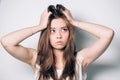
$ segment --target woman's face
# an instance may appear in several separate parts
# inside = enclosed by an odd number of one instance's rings
[[[65,22],[62,18],[56,18],[58,19],[53,19],[51,23],[50,36],[50,43],[54,49],[62,49],[66,46],[68,39],[69,35],[69,31],[67,26]]]

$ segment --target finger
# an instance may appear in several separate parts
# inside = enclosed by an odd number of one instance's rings
[[[62,9],[62,13],[65,14],[66,14],[66,13],[65,9],[64,12]]]
[[[63,14],[66,14],[67,10],[66,8],[65,10],[61,10]]]
[[[48,16],[50,16],[52,13],[53,12],[48,12]]]
[[[53,13],[52,12],[48,12],[49,15]]]
[[[48,13],[47,9],[46,9],[41,13],[44,14]]]
[[[43,11],[46,13],[48,13],[48,10],[46,9]]]

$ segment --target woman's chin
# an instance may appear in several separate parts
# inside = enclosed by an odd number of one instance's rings
[[[64,48],[64,46],[57,46],[52,48],[59,50],[63,50]]]

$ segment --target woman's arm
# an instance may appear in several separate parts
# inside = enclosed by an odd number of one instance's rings
[[[70,11],[66,9],[66,10],[62,12],[66,15],[66,16],[68,20],[69,20],[72,25],[76,26],[81,29],[90,33],[97,37],[98,39],[94,44],[86,48],[85,48],[82,50],[78,52],[78,57],[79,55],[79,54],[83,56],[84,58],[83,65],[85,69],[88,65],[89,65],[101,55],[107,48],[112,40],[114,35],[114,31],[111,29],[107,27],[101,25],[90,23],[84,22],[80,22],[73,19],[71,13],[70,15]]]
[[[6,51],[16,58],[26,63],[30,64],[31,62],[32,56],[33,58],[33,53],[36,53],[36,50],[31,48],[27,48],[18,44],[21,42],[32,35],[40,31],[39,26],[33,26],[35,27],[30,27],[18,30],[10,33],[6,35],[1,38],[1,43],[3,47],[4,47]]]
[[[6,51],[16,58],[26,63],[31,65],[34,64],[37,56],[36,52],[37,53],[36,49],[28,48],[20,45],[18,44],[27,38],[40,31],[47,27],[47,24],[48,18],[50,14],[51,13],[46,12],[48,11],[46,10],[42,13],[41,18],[41,20],[39,25],[37,26],[30,27],[15,31],[8,34],[2,37],[0,43],[1,41],[2,46],[6,49]]]
[[[90,23],[84,22],[74,21],[72,24],[76,26],[81,29],[90,33],[98,38],[96,42],[90,46],[86,48],[85,48],[77,53],[81,54],[84,58],[84,62],[83,63],[86,67],[99,57],[101,54],[102,56],[102,54],[107,48],[112,40],[114,35],[114,31],[111,29],[107,27],[101,25]]]

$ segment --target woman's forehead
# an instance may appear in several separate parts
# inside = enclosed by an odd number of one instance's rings
[[[56,18],[58,19],[53,19],[51,22],[51,28],[55,28],[66,27],[67,26],[65,20],[61,18]]]

